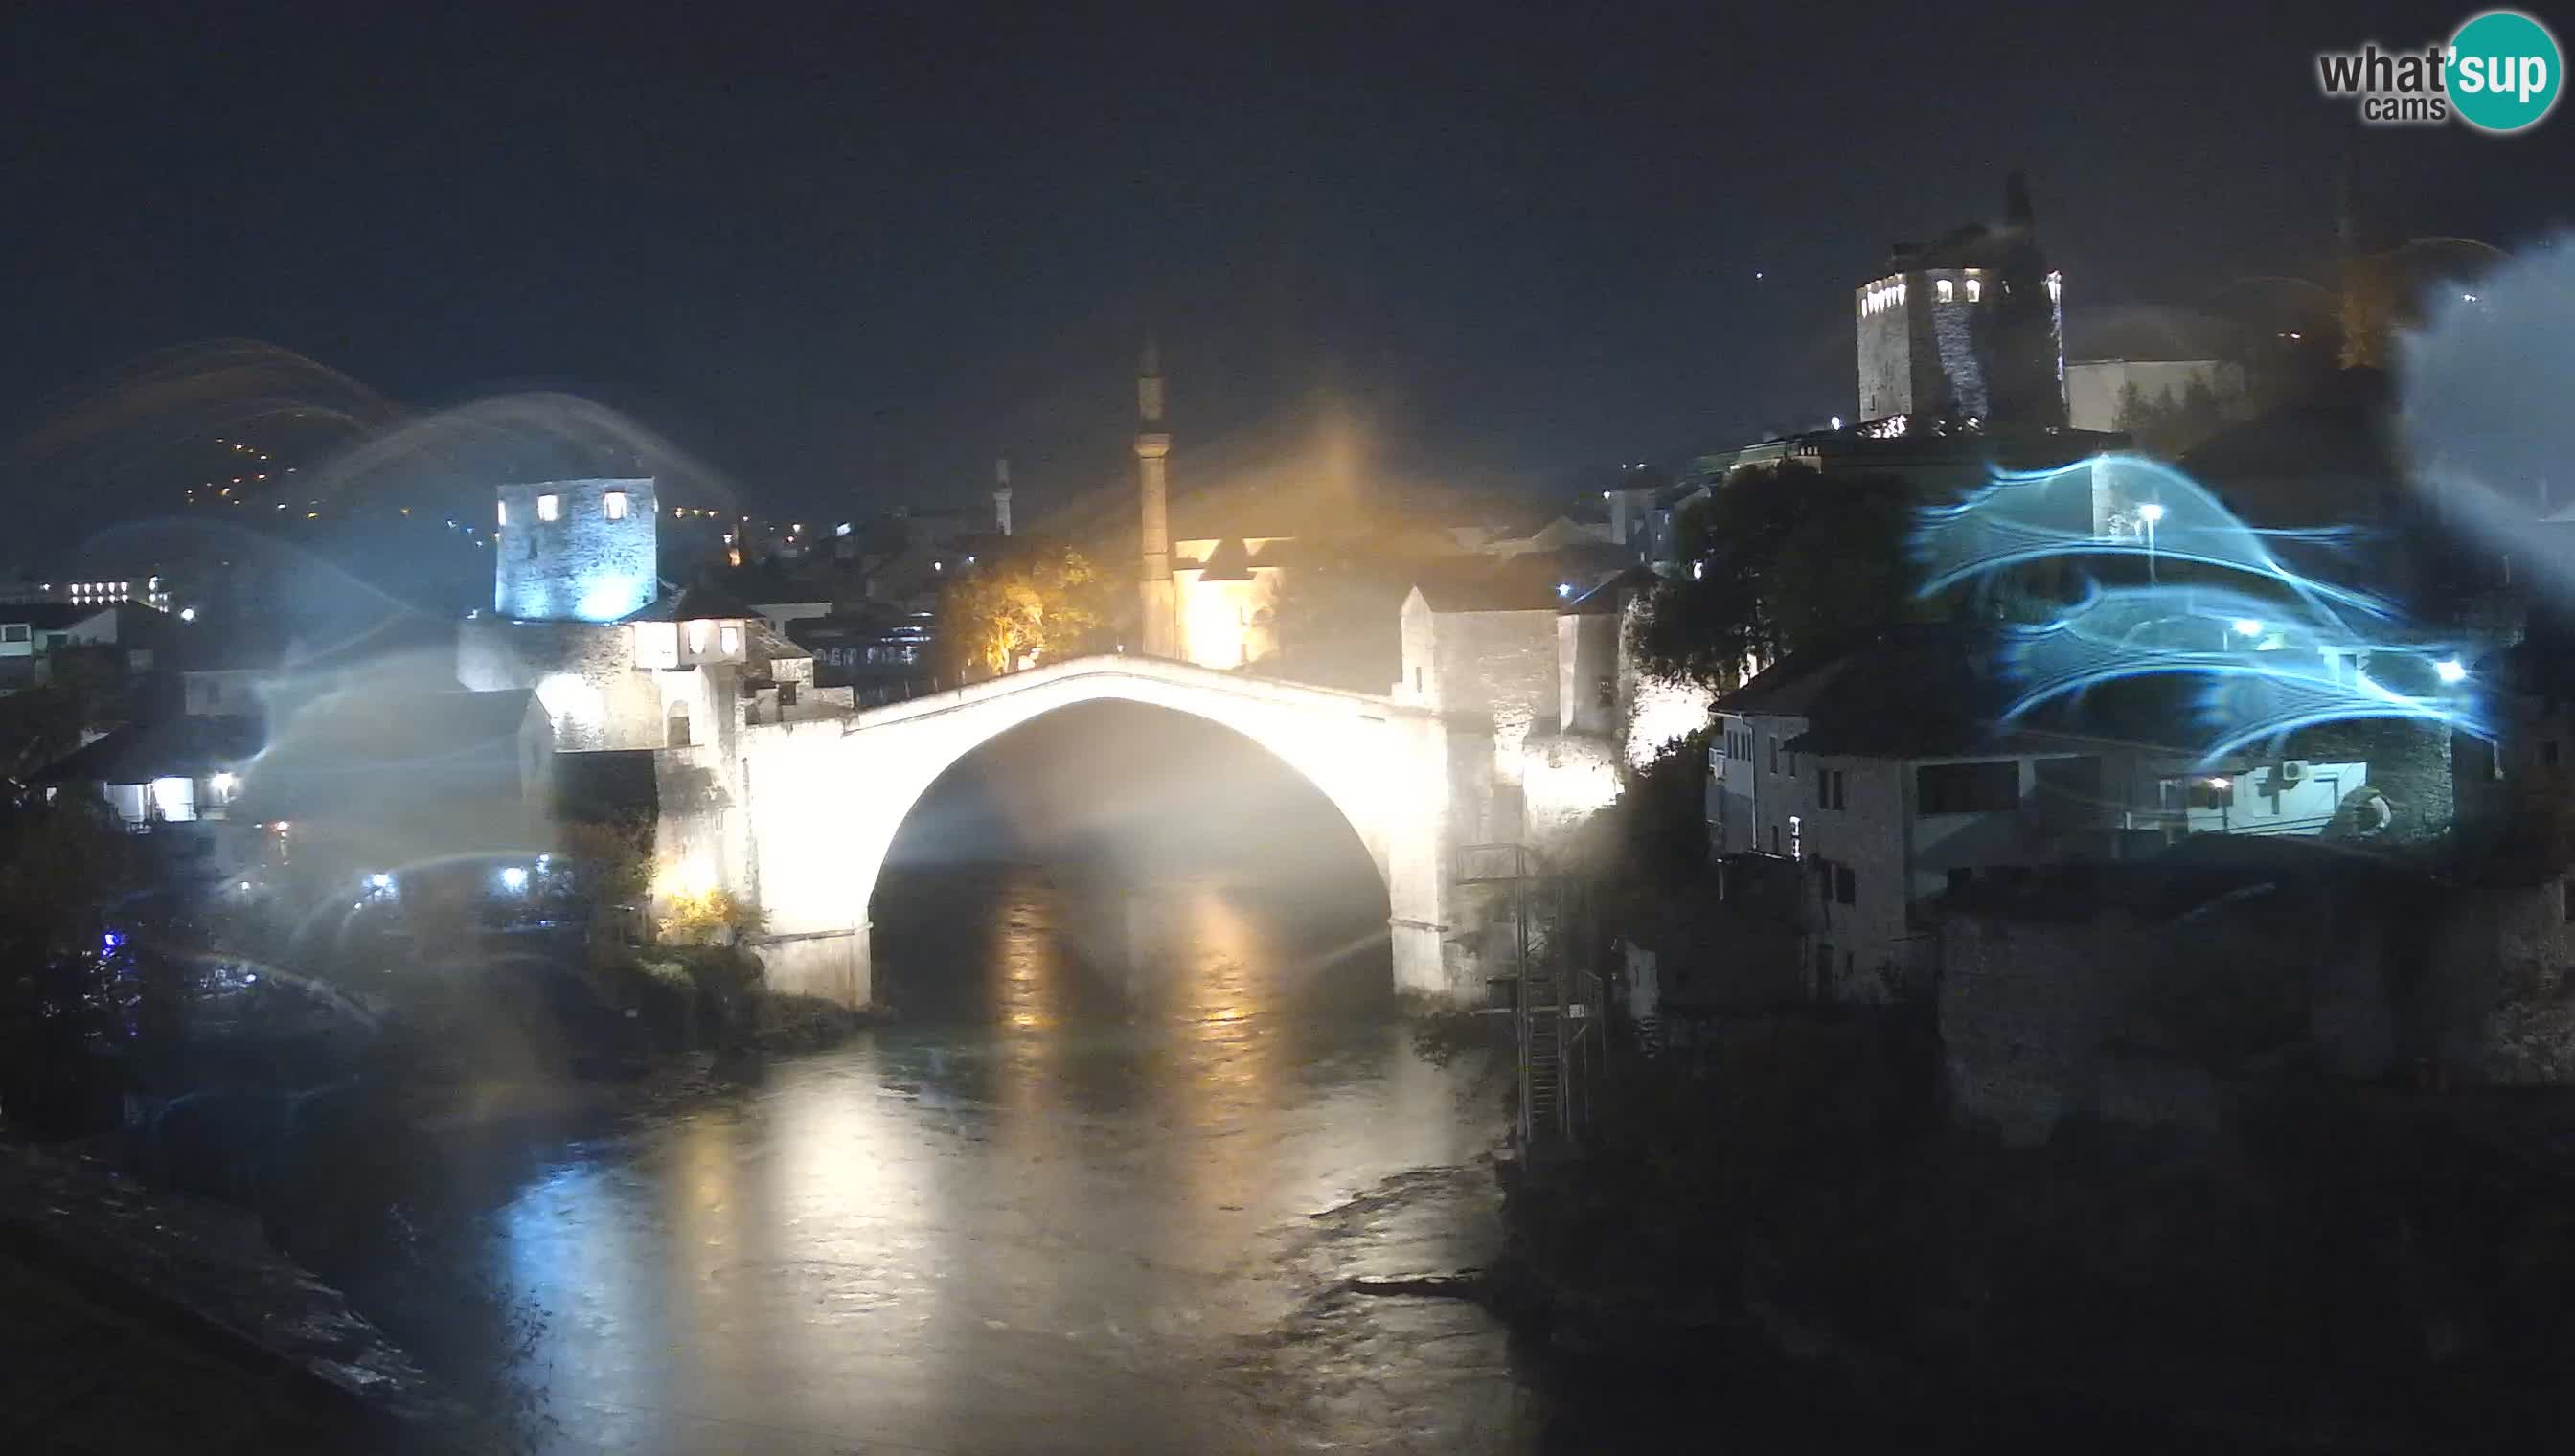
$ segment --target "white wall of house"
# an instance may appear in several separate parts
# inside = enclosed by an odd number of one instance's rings
[[[1807,729],[1803,718],[1768,715],[1726,715],[1719,718],[1711,750],[1711,849],[1720,854],[1756,852],[1793,856],[1798,853],[1804,803],[1798,789],[1799,756],[1784,745]],[[1729,734],[1735,756],[1728,756]]]
[[[2340,807],[2344,796],[2367,784],[2368,763],[2356,761],[2330,762],[2299,761],[2293,766],[2270,764],[2248,771],[2194,775],[2161,780],[2164,808],[2180,812],[2184,829],[2189,832],[2316,835],[2322,833]]]
[[[2244,394],[2244,376],[2239,366],[2216,360],[2099,360],[2073,362],[2064,367],[2069,423],[2073,429],[2106,432],[2123,428],[2118,422],[2121,396],[2129,385],[2135,385],[2141,398],[2150,403],[2175,403],[2181,399],[2193,383],[2204,384],[2222,405]]]

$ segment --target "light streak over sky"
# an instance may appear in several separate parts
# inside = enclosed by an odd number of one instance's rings
[[[2040,474],[1997,473],[1992,483],[1958,505],[1922,512],[1914,543],[1926,596],[2000,573],[2055,562],[2138,563],[2122,571],[2146,581],[2107,587],[2088,581],[2081,596],[2042,625],[2006,629],[2000,663],[2020,691],[2002,715],[2007,723],[2076,704],[2090,691],[2133,680],[2164,679],[2184,684],[2167,721],[2153,726],[2160,742],[2199,752],[2204,763],[2267,744],[2296,729],[2359,720],[2413,720],[2490,738],[2473,679],[2462,679],[2463,646],[2415,630],[2395,605],[2371,593],[2291,566],[2291,554],[2344,563],[2360,533],[2345,529],[2269,533],[2245,525],[2195,481],[2158,462],[2117,455]],[[2157,567],[2185,567],[2189,581],[2157,582]]]

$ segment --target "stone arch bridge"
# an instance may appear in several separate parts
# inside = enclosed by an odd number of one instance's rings
[[[1491,730],[1380,698],[1214,671],[1156,658],[1099,656],[1071,660],[848,716],[748,726],[722,767],[725,806],[688,824],[665,819],[664,844],[701,859],[695,878],[729,884],[764,907],[769,923],[760,948],[776,987],[857,1006],[872,997],[869,903],[897,832],[931,783],[960,758],[1013,728],[1074,704],[1108,700],[1159,707],[1214,723],[1254,741],[1308,780],[1345,818],[1375,864],[1387,890],[1394,979],[1399,990],[1457,1002],[1481,998],[1481,977],[1459,939],[1460,906],[1450,879],[1455,845],[1475,838],[1486,810],[1493,759]]]

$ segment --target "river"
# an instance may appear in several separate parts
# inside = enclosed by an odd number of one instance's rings
[[[530,1364],[567,1451],[1093,1451],[1522,1449],[1535,1425],[1503,1331],[1471,1304],[1335,1297],[1346,1275],[1449,1269],[1489,1255],[1494,1231],[1485,1153],[1501,1118],[1496,1069],[1462,1060],[1440,1069],[1414,1055],[1385,985],[1383,938],[1353,916],[1297,912],[1224,883],[1171,881],[1125,891],[1103,912],[1101,885],[1022,870],[910,883],[881,931],[881,957],[907,1018],[842,1048],[777,1064],[755,1086],[570,1151],[497,1212],[491,1249],[507,1285],[546,1315]]]

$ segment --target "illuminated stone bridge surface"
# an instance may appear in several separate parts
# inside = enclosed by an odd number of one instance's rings
[[[769,919],[762,949],[773,987],[856,1005],[872,998],[870,902],[896,834],[925,791],[951,764],[1009,729],[1072,705],[1111,700],[1152,706],[1202,719],[1242,734],[1305,777],[1340,811],[1365,847],[1386,887],[1396,989],[1461,1002],[1481,996],[1480,977],[1460,945],[1450,861],[1483,812],[1492,753],[1489,733],[1391,700],[1225,673],[1154,658],[1101,656],[1072,660],[845,717],[760,725],[743,729],[732,795],[739,812],[730,878],[762,906]]]

